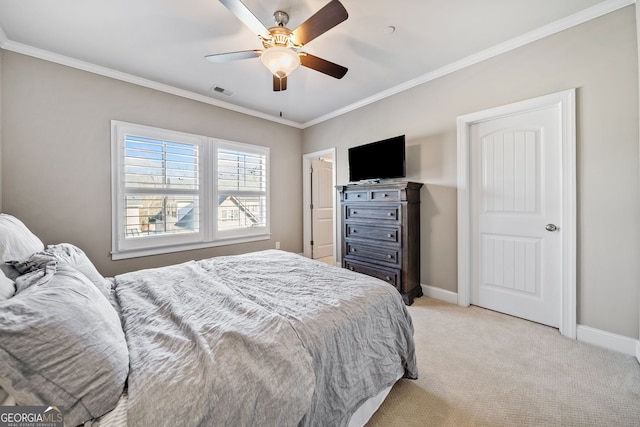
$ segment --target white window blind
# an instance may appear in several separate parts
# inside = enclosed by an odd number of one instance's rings
[[[233,142],[128,123],[112,121],[112,154],[113,245],[112,256],[116,259],[204,247],[244,242],[269,238],[269,148]]]
[[[218,201],[218,230],[222,232],[230,230],[237,230],[265,226],[267,218],[266,197],[267,178],[266,173],[266,155],[262,153],[250,152],[243,150],[234,150],[226,148],[218,148],[217,153],[218,178],[217,183],[219,196]]]
[[[191,233],[199,231],[199,151],[197,145],[149,138],[127,134],[124,141],[124,176],[126,223],[125,239],[135,239],[143,236],[182,233]]]

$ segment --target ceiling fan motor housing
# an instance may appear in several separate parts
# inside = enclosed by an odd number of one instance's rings
[[[278,46],[290,48],[298,48],[302,45],[296,44],[293,40],[293,32],[289,29],[285,27],[277,26],[269,29],[270,35],[266,37],[262,37],[262,42],[264,47],[267,48],[275,46]]]

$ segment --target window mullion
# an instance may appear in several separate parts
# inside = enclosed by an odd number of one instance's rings
[[[201,197],[203,210],[202,215],[202,222],[204,237],[206,241],[210,242],[215,240],[215,236],[213,232],[215,221],[215,210],[213,206],[213,194],[212,181],[215,168],[215,164],[213,156],[214,150],[212,146],[214,142],[211,138],[207,138],[201,149],[201,161],[200,165],[201,175],[200,179],[201,187]]]

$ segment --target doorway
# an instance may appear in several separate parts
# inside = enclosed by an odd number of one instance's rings
[[[306,257],[322,261],[332,265],[337,263],[336,243],[340,241],[337,234],[336,221],[337,191],[335,190],[336,180],[335,149],[334,148],[303,155],[303,161],[303,249]]]
[[[575,127],[575,90],[571,90],[463,116],[458,119],[458,305],[477,305],[559,328],[562,334],[574,338],[576,333],[576,298]]]

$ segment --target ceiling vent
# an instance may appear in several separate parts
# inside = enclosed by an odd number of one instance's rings
[[[223,94],[227,96],[233,96],[234,94],[234,92],[228,90],[217,85],[214,85],[211,89],[211,91],[218,93]]]

